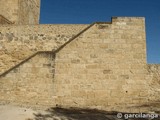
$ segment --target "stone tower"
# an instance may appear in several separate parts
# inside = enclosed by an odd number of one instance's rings
[[[0,24],[4,24],[7,18],[8,21],[10,21],[10,22],[6,22],[8,25],[8,23],[17,24],[39,24],[40,7],[40,0],[0,0],[0,15],[1,17]]]

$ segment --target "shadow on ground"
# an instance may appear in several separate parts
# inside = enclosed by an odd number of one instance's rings
[[[94,110],[86,109],[76,109],[72,108],[68,109],[60,108],[51,108],[47,110],[47,114],[43,114],[39,113],[38,114],[34,114],[35,116],[35,120],[135,120],[133,119],[118,119],[117,116],[117,112],[109,112],[98,110],[92,109]],[[151,120],[149,119],[135,119],[138,120]],[[153,120],[160,120],[160,118],[156,119]]]

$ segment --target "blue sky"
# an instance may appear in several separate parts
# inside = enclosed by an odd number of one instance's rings
[[[111,17],[114,16],[118,16],[139,17],[144,17],[146,18],[147,50],[147,62],[150,63],[160,63],[160,0],[41,0],[41,12],[40,23],[43,24],[88,24],[92,23],[96,21],[111,21]]]

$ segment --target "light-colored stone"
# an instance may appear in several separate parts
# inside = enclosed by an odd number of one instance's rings
[[[147,65],[146,60],[146,51],[145,22],[144,18],[126,17],[113,17],[111,23],[96,23],[88,29],[81,31],[89,25],[16,25],[19,24],[23,24],[20,20],[19,23],[12,25],[4,25],[0,26],[0,45],[1,43],[0,52],[0,73],[4,72],[0,77],[0,102],[8,102],[32,106],[56,106],[58,105],[64,107],[96,108],[113,111],[123,110],[123,112],[142,112],[151,111],[150,107],[142,107],[147,105],[151,106],[160,99],[159,96],[160,92],[159,87],[160,87],[159,74],[160,69],[159,65]],[[37,16],[35,20],[32,16],[30,19],[26,10],[21,10],[20,17],[21,20],[28,24],[37,21]],[[20,0],[19,4],[17,4],[17,0],[10,2],[7,0],[8,5],[5,6],[13,5],[14,10],[20,3],[21,6],[19,10],[17,7],[17,12],[28,4],[26,1]],[[54,50],[56,50],[70,39],[74,37],[78,32],[83,32],[59,50],[53,53]],[[6,13],[9,20],[17,22],[17,15],[12,16],[11,12]],[[36,5],[35,0],[32,0],[30,4]],[[37,14],[37,8],[35,8],[35,13]],[[26,58],[34,54],[36,54],[27,59]],[[28,6],[27,10],[32,6]],[[30,10],[29,14],[33,12]],[[3,0],[0,2],[4,3]]]
[[[4,15],[3,16],[14,24],[39,24],[39,20],[40,6],[40,0],[28,0],[30,1],[24,0],[1,0],[0,3],[0,15]]]

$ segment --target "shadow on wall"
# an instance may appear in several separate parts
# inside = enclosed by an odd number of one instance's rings
[[[72,108],[68,109],[60,108],[51,108],[47,110],[48,113],[47,114],[43,114],[39,113],[38,114],[34,114],[35,116],[35,120],[129,120],[124,118],[121,119],[117,118],[117,112],[109,112],[98,110],[92,109],[94,110],[88,109],[76,109]],[[137,119],[140,120],[150,120],[148,119]],[[160,118],[156,119],[154,120],[160,120],[158,119]],[[131,120],[135,120],[133,119],[128,119]]]

